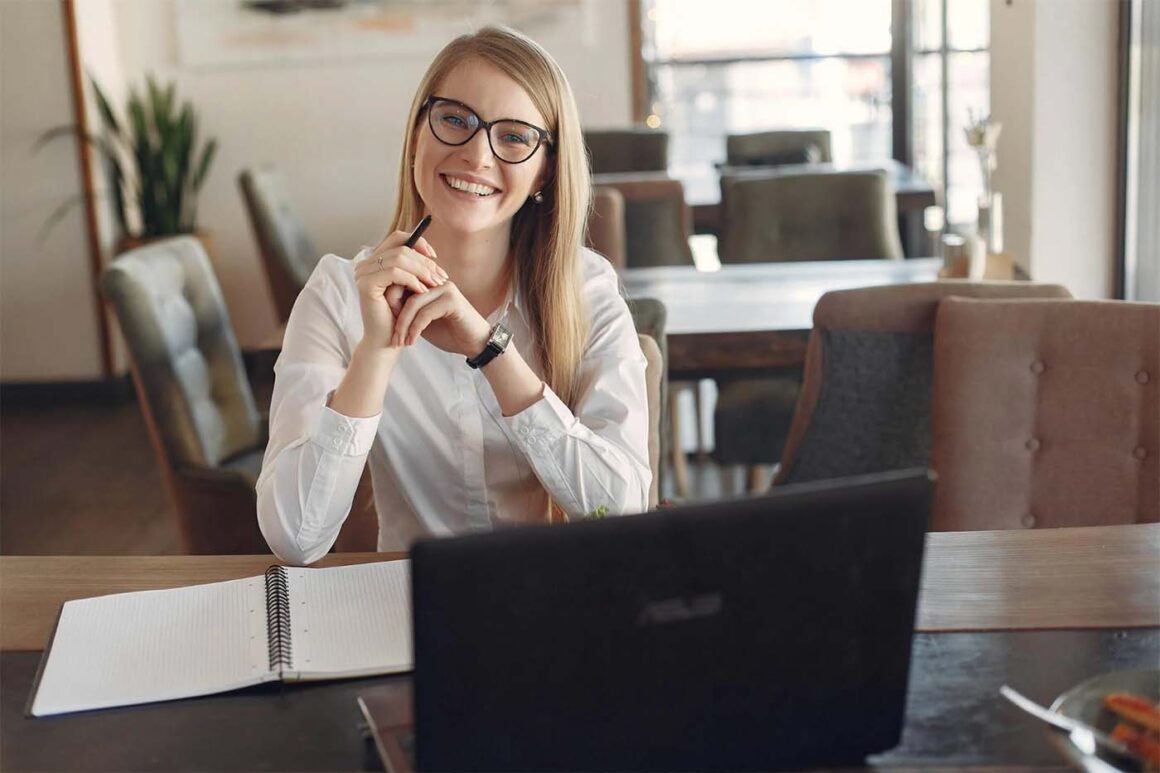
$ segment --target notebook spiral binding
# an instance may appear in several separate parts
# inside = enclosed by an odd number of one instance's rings
[[[292,663],[290,607],[288,582],[286,568],[278,565],[269,567],[265,573],[265,583],[267,622],[267,637],[270,669],[280,671],[284,668],[290,668]]]

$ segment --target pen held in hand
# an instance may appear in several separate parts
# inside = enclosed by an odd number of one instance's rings
[[[414,248],[418,241],[422,236],[432,222],[432,218],[429,214],[424,216],[409,236],[405,244],[406,248]]]

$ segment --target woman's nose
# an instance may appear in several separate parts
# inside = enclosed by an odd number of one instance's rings
[[[460,154],[462,159],[476,168],[490,168],[494,162],[494,158],[485,129],[480,129],[468,142],[461,146]]]

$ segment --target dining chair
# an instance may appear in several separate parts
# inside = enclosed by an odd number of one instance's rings
[[[203,247],[194,237],[184,236],[154,242],[123,254],[102,273],[101,286],[116,315],[130,354],[130,371],[147,430],[177,514],[183,549],[191,553],[265,553],[269,551],[257,525],[255,488],[266,440],[266,428],[253,397],[222,295]]]
[[[938,530],[1010,529],[1139,523],[1160,521],[1160,304],[1115,301],[985,300],[949,298],[940,305],[935,325],[931,463],[939,477],[930,526]]]
[[[853,172],[813,171],[728,173],[721,175],[722,207],[722,231],[718,242],[721,263],[808,261],[850,259],[902,259],[903,253],[898,232],[895,196],[886,172],[878,170]]]
[[[831,163],[832,159],[830,131],[822,129],[782,129],[744,134],[731,134],[726,136],[726,166],[771,166],[812,163]]]
[[[884,172],[761,174],[757,175],[722,175],[724,224],[719,251],[721,263],[771,262],[846,259],[902,259],[902,250],[897,229],[894,196]],[[763,468],[780,463],[803,377],[799,369],[790,369],[762,379],[743,379],[720,383],[714,416],[715,460],[722,466],[742,465],[748,469],[748,487],[751,491],[764,489],[767,483]]]
[[[675,410],[672,404],[667,371],[668,353],[666,329],[667,309],[661,301],[653,298],[625,298],[638,334],[649,337],[657,347],[661,357],[662,367],[659,376],[657,401],[660,426],[658,442],[658,451],[662,462],[654,472],[654,480],[660,489],[665,483],[666,467],[663,463],[674,451],[674,439],[679,437],[679,427]],[[675,457],[671,460],[678,489],[683,485],[687,488],[687,470]]]
[[[623,195],[617,188],[605,186],[595,186],[593,192],[593,203],[587,220],[586,245],[602,255],[619,271],[626,266],[625,204]]]
[[[652,478],[649,489],[648,506],[650,510],[658,505],[661,480],[660,472],[662,465],[661,447],[663,402],[662,395],[665,370],[665,362],[657,341],[648,335],[638,335],[638,339],[646,361],[646,387],[648,411],[648,456]]]
[[[238,176],[238,182],[260,254],[280,323],[286,324],[296,299],[321,257],[290,200],[283,175],[272,166],[243,169]]]
[[[611,188],[620,192],[624,202],[625,244],[625,266],[631,268],[674,265],[694,265],[692,251],[687,238],[692,235],[692,215],[686,200],[682,183],[663,174],[649,173],[633,174],[594,174],[593,185],[600,188]]]
[[[666,171],[668,167],[668,156],[669,136],[667,132],[641,127],[615,129],[586,129],[583,133],[593,174],[632,172]]]
[[[774,485],[798,483],[928,465],[930,461],[932,352],[935,317],[940,302],[951,296],[985,298],[1071,298],[1067,290],[1060,285],[1023,282],[971,282],[963,279],[874,287],[828,292],[820,298],[813,311],[813,328],[808,339],[801,392],[797,400]]]

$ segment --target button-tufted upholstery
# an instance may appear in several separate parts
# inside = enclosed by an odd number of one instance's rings
[[[932,464],[939,476],[931,528],[943,530],[1031,528],[1160,521],[1160,305],[1109,301],[986,301],[952,298],[940,305],[935,330]]]
[[[293,304],[321,257],[290,201],[282,175],[272,167],[242,170],[237,179],[257,242],[279,320],[285,325],[289,317]]]
[[[137,395],[178,511],[182,536],[187,550],[195,553],[266,552],[266,545],[257,527],[254,489],[265,442],[265,428],[254,401],[220,289],[201,243],[186,235],[151,243],[120,256],[102,275],[102,287],[117,316],[130,353]]]
[[[951,296],[994,298],[1070,298],[1063,286],[1012,282],[947,281],[833,291],[824,295],[816,305],[807,350],[803,382],[775,485],[929,465],[931,438],[931,399],[933,332],[939,302]]]
[[[823,129],[786,129],[753,133],[728,135],[726,139],[726,165],[776,165],[796,163],[827,163],[832,161],[831,132]]]

